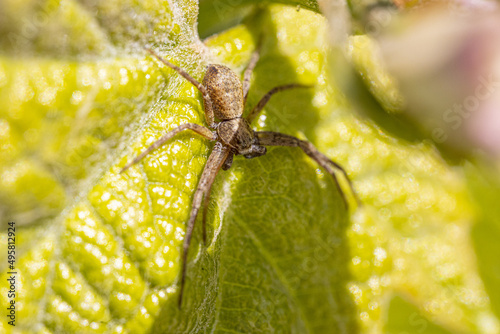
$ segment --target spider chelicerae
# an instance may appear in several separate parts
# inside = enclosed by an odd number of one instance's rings
[[[161,146],[181,131],[189,129],[212,141],[216,141],[202,174],[193,198],[191,211],[183,244],[181,276],[178,306],[181,306],[186,275],[187,257],[196,219],[201,205],[204,204],[203,217],[203,241],[206,242],[206,215],[211,189],[216,176],[220,169],[227,170],[231,167],[234,155],[242,155],[248,159],[258,157],[266,154],[266,146],[282,146],[299,147],[331,175],[346,206],[347,201],[335,174],[336,169],[343,174],[350,186],[355,198],[359,203],[345,170],[339,165],[317,150],[311,143],[283,133],[252,130],[251,123],[260,113],[273,94],[290,89],[312,87],[300,84],[289,84],[275,87],[265,94],[246,117],[242,117],[250,86],[251,74],[258,61],[260,53],[260,46],[255,50],[244,73],[243,83],[232,70],[225,66],[217,64],[209,64],[203,80],[201,84],[182,69],[166,60],[150,49],[145,50],[182,76],[196,87],[201,93],[203,97],[206,120],[208,127],[192,123],[183,124],[165,134],[121,169],[120,174],[144,158],[148,154]],[[220,121],[215,123],[214,116]]]

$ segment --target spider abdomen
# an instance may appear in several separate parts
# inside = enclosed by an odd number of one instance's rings
[[[208,67],[203,80],[203,85],[206,87],[212,103],[214,114],[219,120],[228,120],[233,119],[242,115],[244,102],[242,85],[240,80],[236,74],[232,70],[225,66],[216,64],[211,64]]]

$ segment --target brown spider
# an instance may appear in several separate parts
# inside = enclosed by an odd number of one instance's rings
[[[151,152],[161,146],[181,131],[189,129],[216,143],[208,159],[193,198],[192,207],[183,244],[182,265],[178,306],[181,307],[186,274],[188,249],[190,244],[196,219],[204,198],[203,225],[203,241],[206,242],[206,215],[211,189],[216,176],[220,169],[227,170],[231,167],[234,155],[242,155],[248,159],[261,156],[266,154],[266,146],[284,146],[299,147],[322,167],[332,176],[346,206],[347,202],[335,174],[334,169],[341,171],[349,183],[355,198],[359,203],[345,170],[316,149],[311,143],[286,134],[265,131],[259,132],[253,131],[250,125],[270,99],[273,94],[285,90],[295,88],[309,88],[310,86],[298,84],[290,84],[276,87],[270,90],[257,104],[246,118],[242,117],[249,90],[251,74],[259,58],[259,46],[252,55],[251,59],[244,73],[243,84],[232,70],[225,66],[216,64],[209,64],[202,83],[198,82],[182,69],[162,58],[150,49],[145,49],[164,64],[173,69],[196,87],[203,96],[206,121],[211,129],[194,123],[183,124],[167,133],[155,142],[143,152],[122,168],[121,173],[138,162]],[[214,116],[218,118],[221,122],[214,122]]]

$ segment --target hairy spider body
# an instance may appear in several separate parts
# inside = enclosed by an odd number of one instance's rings
[[[211,100],[215,116],[220,120],[229,120],[242,116],[244,108],[244,100],[242,83],[235,73],[230,69],[224,65],[210,64],[207,68],[202,84],[206,87]],[[207,105],[206,100],[204,103],[206,111]]]
[[[139,161],[152,151],[159,147],[183,130],[189,129],[216,143],[208,159],[193,197],[192,206],[183,244],[181,275],[178,305],[181,306],[185,281],[187,265],[187,256],[197,216],[202,203],[204,207],[203,214],[203,240],[206,241],[206,215],[211,189],[216,176],[220,169],[226,170],[231,167],[234,155],[242,155],[248,159],[258,157],[266,154],[266,146],[282,146],[299,147],[322,167],[332,176],[344,202],[347,206],[347,202],[335,174],[335,170],[340,171],[353,188],[346,173],[342,167],[321,153],[310,143],[289,135],[275,132],[255,132],[250,125],[274,93],[295,88],[311,88],[300,84],[290,84],[276,87],[270,90],[258,103],[244,119],[242,116],[248,93],[251,74],[259,58],[259,47],[253,54],[244,74],[243,84],[233,71],[226,66],[214,64],[208,66],[202,83],[198,82],[182,69],[162,58],[150,49],[145,49],[164,64],[173,69],[196,87],[201,93],[203,97],[206,120],[211,129],[194,123],[183,124],[167,133],[121,169],[120,174]],[[354,198],[359,202],[356,196],[353,190]],[[214,116],[220,121],[214,121]]]

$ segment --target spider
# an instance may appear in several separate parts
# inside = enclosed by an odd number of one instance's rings
[[[340,171],[348,182],[355,199],[359,203],[345,170],[316,149],[311,143],[286,134],[264,131],[253,131],[250,125],[274,94],[288,89],[312,87],[300,84],[289,84],[275,87],[265,94],[246,117],[242,117],[250,86],[251,75],[259,59],[260,49],[260,44],[253,53],[245,71],[243,83],[232,70],[225,66],[217,64],[211,64],[207,66],[207,70],[202,83],[198,82],[185,71],[161,57],[151,49],[146,48],[146,51],[194,85],[202,93],[206,120],[208,127],[192,123],[183,124],[165,134],[121,169],[120,174],[140,161],[151,152],[164,144],[183,130],[191,130],[208,139],[216,142],[206,164],[194,195],[183,246],[180,288],[177,307],[181,308],[187,268],[187,256],[197,216],[200,208],[203,203],[203,242],[206,243],[206,214],[212,186],[216,176],[220,169],[227,170],[231,167],[234,155],[242,155],[248,159],[266,155],[266,146],[280,146],[299,147],[331,175],[346,207],[347,201],[335,174],[335,169]],[[214,116],[220,121],[215,123]]]

